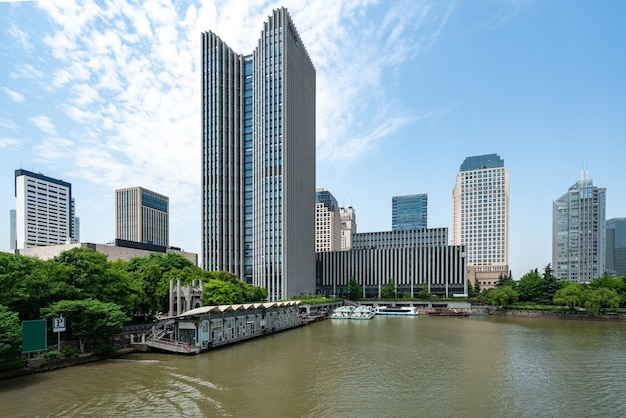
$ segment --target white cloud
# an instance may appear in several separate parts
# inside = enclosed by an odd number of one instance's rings
[[[17,103],[23,103],[24,101],[24,96],[21,94],[13,90],[12,90],[5,87],[3,89],[4,91],[11,100]]]
[[[20,130],[19,129],[19,126],[13,121],[9,119],[4,118],[0,118],[0,126],[9,129],[16,131]]]
[[[100,7],[92,2],[40,2],[36,4],[54,21],[55,30],[43,38],[55,65],[51,68],[36,68],[29,64],[14,70],[13,76],[36,78],[43,88],[57,94],[58,106],[74,123],[71,132],[61,132],[67,139],[56,138],[60,123],[55,127],[47,116],[30,119],[38,128],[52,136],[36,149],[42,159],[57,158],[78,177],[85,178],[110,189],[140,184],[166,195],[175,195],[183,206],[189,207],[198,205],[198,184],[200,177],[200,143],[199,126],[200,80],[200,32],[212,30],[238,53],[252,53],[268,15],[283,4],[261,0],[247,1],[202,2],[189,5],[156,0],[143,2],[112,0]],[[384,79],[392,77],[397,66],[431,47],[437,40],[446,24],[447,9],[408,0],[384,6],[372,0],[296,1],[286,4],[317,70],[317,124],[318,158],[333,161],[340,158],[345,165],[373,150],[407,124],[420,120],[421,116],[407,115],[395,92],[383,89]],[[374,100],[362,100],[373,95]]]
[[[12,22],[7,30],[7,33],[14,38],[23,50],[30,51],[34,48],[28,37],[28,34],[23,30],[13,23]]]
[[[0,138],[0,149],[5,148],[17,148],[19,145],[20,141],[16,139],[12,138]]]
[[[43,115],[39,115],[28,119],[38,128],[42,131],[51,135],[56,135],[56,130],[54,125],[49,117]]]

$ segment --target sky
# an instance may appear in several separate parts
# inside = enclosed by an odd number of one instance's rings
[[[201,253],[201,199],[200,34],[211,29],[238,53],[252,53],[264,23],[273,9],[287,7],[316,68],[316,185],[332,192],[341,205],[355,208],[359,233],[390,230],[392,196],[428,193],[428,227],[447,227],[452,238],[452,191],[460,165],[466,157],[494,153],[503,158],[510,175],[509,261],[514,279],[551,262],[552,228],[552,202],[567,192],[586,169],[595,186],[607,188],[606,218],[626,217],[626,1],[551,0],[395,1],[358,0],[230,1],[107,0],[101,1],[0,2],[0,249],[9,249],[9,211],[15,208],[14,171],[20,168],[72,183],[82,242],[105,243],[115,239],[114,190],[138,185],[170,197],[170,244],[191,252]]]

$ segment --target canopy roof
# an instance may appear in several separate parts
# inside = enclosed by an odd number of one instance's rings
[[[168,318],[179,318],[212,313],[218,313],[234,311],[242,311],[273,308],[278,307],[298,306],[302,302],[298,300],[292,301],[269,302],[259,303],[244,304],[222,305],[212,305],[196,308],[185,312],[179,315],[175,315]]]

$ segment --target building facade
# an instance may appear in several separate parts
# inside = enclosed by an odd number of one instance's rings
[[[16,210],[11,208],[10,213],[10,237],[9,235],[10,242],[10,246],[9,248],[14,251],[17,247],[17,231]]]
[[[588,179],[586,171],[583,171],[581,179],[569,188],[567,192],[553,203],[553,234],[552,263],[555,275],[558,279],[581,283],[589,282],[605,273],[605,223],[606,189],[593,186],[592,180]]]
[[[357,229],[356,214],[354,208],[350,207],[346,208],[340,208],[341,230],[341,250],[344,251],[348,250],[352,248],[354,235],[357,233]]]
[[[274,11],[265,23],[256,48],[249,56],[236,53],[211,31],[202,34],[202,247],[203,267],[208,270],[225,270],[233,273],[250,284],[267,288],[270,300],[284,299],[297,294],[315,291],[315,69],[287,10],[283,8]]]
[[[342,235],[340,209],[334,196],[328,191],[321,188],[316,188],[316,221],[315,252],[330,251],[337,251],[341,250]]]
[[[423,229],[427,228],[427,194],[416,194],[412,195],[396,196],[392,197],[392,230],[402,230]]]
[[[134,187],[130,188],[115,190],[116,225],[116,239],[156,245],[165,247],[169,247],[169,198],[141,187]]]
[[[453,245],[465,245],[467,252],[467,262],[469,273],[469,278],[474,284],[479,283],[481,289],[494,287],[500,275],[509,275],[508,250],[509,208],[509,174],[504,165],[504,160],[496,154],[467,157],[460,167],[453,193]]]
[[[464,246],[434,245],[416,247],[365,249],[317,253],[317,291],[326,295],[349,295],[349,280],[354,277],[361,287],[364,298],[380,298],[384,287],[390,280],[394,281],[397,293],[417,297],[424,288],[430,293],[442,297],[452,297],[456,295],[467,295],[467,267]]]
[[[626,277],[626,218],[613,218],[606,221],[606,271],[609,275]]]
[[[431,228],[427,229],[403,230],[359,233],[354,235],[352,249],[374,249],[401,248],[421,246],[444,246],[448,245],[448,228]]]
[[[16,248],[20,249],[33,247],[64,244],[71,241],[73,234],[72,223],[72,205],[71,184],[67,182],[24,170],[18,168],[15,172],[16,220]]]

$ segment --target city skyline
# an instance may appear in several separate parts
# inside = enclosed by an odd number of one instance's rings
[[[355,2],[313,2],[304,8],[294,2],[250,4],[244,2],[210,3],[147,9],[140,3],[127,8],[114,1],[106,12],[89,5],[62,8],[54,3],[0,3],[3,66],[0,70],[0,173],[1,249],[9,248],[9,210],[15,208],[12,171],[22,168],[70,182],[79,204],[82,239],[88,242],[109,242],[115,235],[113,190],[138,183],[171,197],[171,245],[201,254],[201,234],[199,133],[200,111],[200,33],[212,29],[235,51],[252,51],[264,22],[275,7],[288,7],[317,70],[317,186],[332,192],[342,206],[355,208],[360,232],[391,230],[391,211],[387,202],[394,196],[426,192],[429,196],[428,226],[452,228],[452,193],[459,162],[468,156],[496,153],[506,161],[511,183],[510,197],[509,264],[515,278],[551,262],[551,204],[586,167],[592,180],[607,189],[607,219],[625,217],[626,195],[621,167],[626,126],[622,113],[626,91],[626,59],[620,54],[626,5],[615,0],[596,5],[579,2],[506,2],[476,5],[456,1],[421,4],[410,1],[386,5]]]

